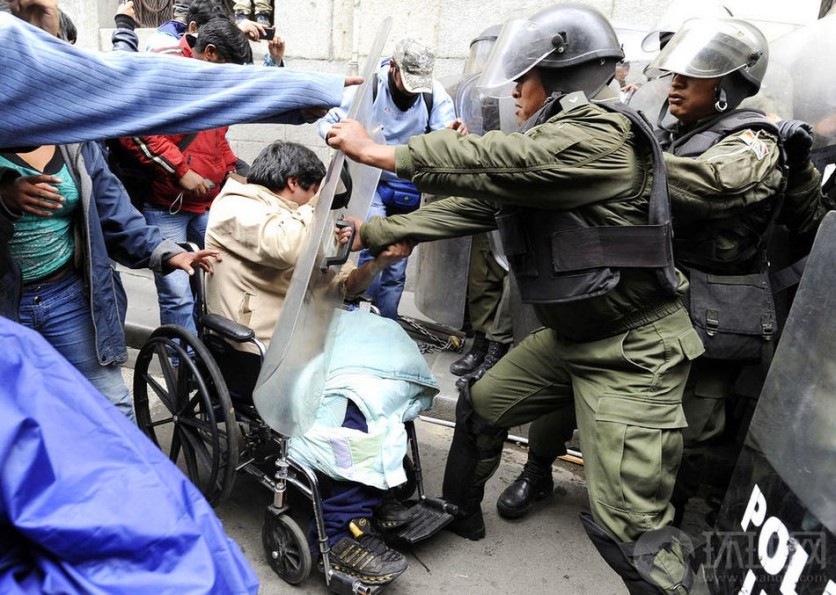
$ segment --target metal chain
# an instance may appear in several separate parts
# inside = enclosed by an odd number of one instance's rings
[[[410,330],[419,337],[416,342],[422,354],[434,353],[436,351],[460,351],[463,345],[462,339],[454,335],[447,336],[446,340],[434,334],[416,320],[405,316],[399,316],[399,320],[408,325]]]

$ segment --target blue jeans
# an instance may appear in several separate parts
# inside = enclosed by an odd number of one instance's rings
[[[384,268],[374,279],[365,292],[366,296],[373,300],[383,316],[394,320],[398,320],[398,307],[404,289],[408,259],[402,259]],[[374,216],[387,217],[387,211],[376,191],[374,198],[369,208],[367,220]],[[373,258],[365,248],[359,255],[358,266],[361,266]]]
[[[95,332],[87,294],[81,277],[74,273],[61,280],[49,283],[35,284],[24,287],[19,312],[20,323],[39,333],[97,389],[131,420],[135,420],[131,395],[123,380],[120,368],[118,364],[101,365],[97,355]]]
[[[196,334],[196,326],[194,316],[194,301],[189,282],[189,276],[185,271],[177,270],[166,275],[154,274],[158,297],[161,324],[177,324]],[[208,212],[202,213],[178,212],[172,215],[167,208],[148,204],[144,208],[144,215],[148,224],[156,226],[160,229],[163,237],[179,243],[192,242],[203,248],[206,228],[208,220]]]
[[[322,508],[325,530],[329,540],[329,547],[333,547],[341,538],[352,535],[348,525],[353,519],[362,518],[371,519],[376,508],[380,505],[384,492],[377,488],[350,481],[331,480],[330,494],[323,497]],[[347,404],[346,412],[342,426],[368,433],[367,421],[357,405],[349,400]],[[309,547],[314,558],[319,557],[319,551],[315,521],[311,521],[308,537]]]

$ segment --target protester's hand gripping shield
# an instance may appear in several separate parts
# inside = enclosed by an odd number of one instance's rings
[[[343,299],[342,289],[337,282],[338,268],[334,265],[346,261],[348,246],[338,247],[334,232],[337,216],[332,206],[345,158],[343,152],[337,151],[330,163],[314,213],[311,231],[291,280],[281,314],[278,320],[253,393],[253,400],[262,419],[274,430],[286,436],[301,435],[313,424],[315,413],[322,398],[323,388],[328,371],[334,330],[332,326],[335,310],[341,306]],[[371,97],[373,76],[391,27],[391,18],[387,18],[381,25],[361,74],[365,80],[355,95],[347,117],[360,120],[370,132],[380,128],[371,118]],[[366,167],[352,168],[352,196],[346,212],[364,219],[373,196],[380,170]],[[330,260],[339,252],[344,252],[339,259]]]

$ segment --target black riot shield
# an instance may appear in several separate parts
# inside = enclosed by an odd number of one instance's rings
[[[830,212],[821,226],[751,423],[743,450],[706,551],[706,560],[715,593],[791,593],[823,595],[836,593],[836,357],[836,269],[833,265],[833,256],[836,252],[836,213]]]
[[[328,168],[314,213],[311,229],[289,285],[284,305],[273,334],[253,395],[254,404],[263,419],[273,430],[290,437],[304,434],[312,425],[322,397],[323,387],[329,367],[334,330],[332,326],[335,310],[341,306],[343,297],[338,279],[339,263],[347,260],[347,252],[340,257],[334,230],[338,214],[332,208],[345,157],[337,150]],[[391,16],[382,22],[361,75],[365,81],[357,91],[347,117],[360,120],[370,132],[379,128],[377,123],[361,119],[365,116],[370,119],[371,83],[391,27]],[[373,197],[379,171],[369,168],[359,168],[352,171],[352,194],[349,204],[351,212],[366,214]],[[365,180],[363,176],[375,177],[373,181]]]

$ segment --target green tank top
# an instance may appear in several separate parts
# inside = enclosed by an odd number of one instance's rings
[[[14,232],[9,245],[11,254],[20,267],[24,283],[50,276],[64,266],[73,258],[75,243],[72,224],[75,213],[79,205],[80,196],[74,180],[67,165],[64,161],[60,151],[56,148],[55,155],[46,166],[43,173],[32,168],[13,154],[0,154],[0,166],[16,170],[23,176],[46,174],[61,178],[62,183],[52,185],[58,188],[58,192],[65,200],[61,208],[53,212],[52,217],[44,217],[27,213],[14,222]]]

